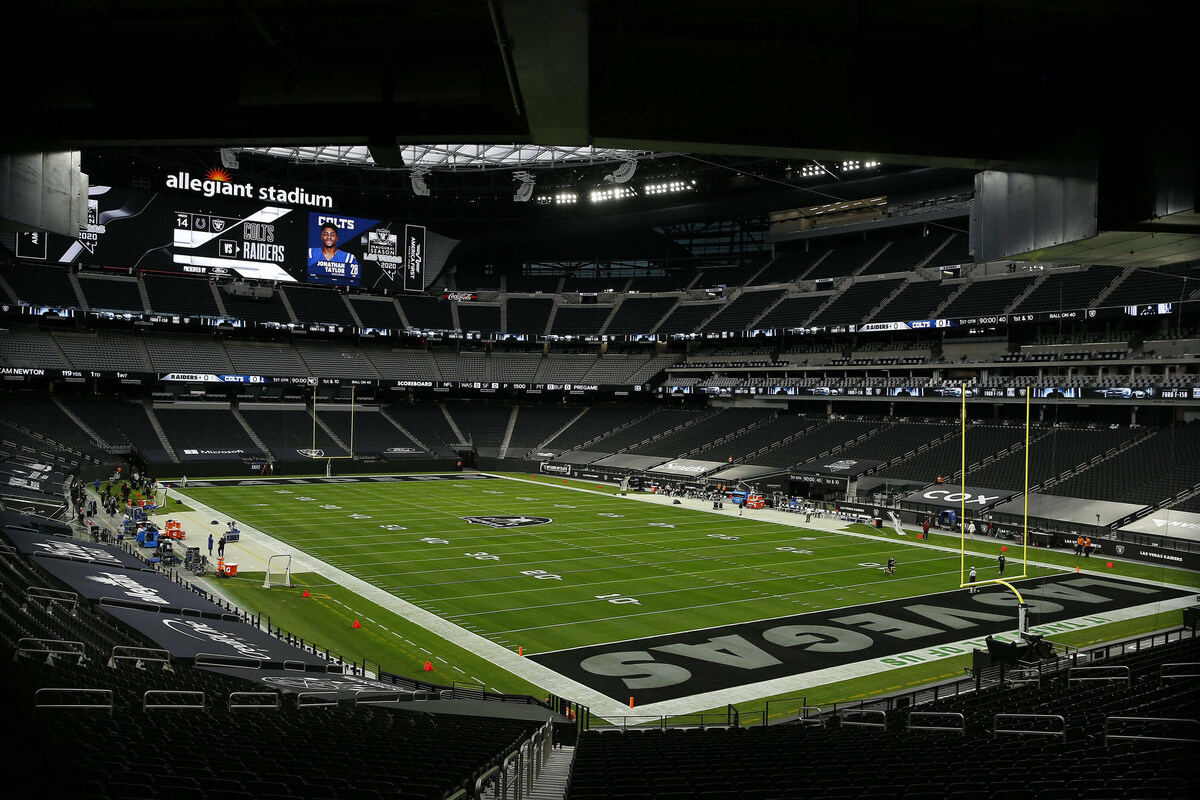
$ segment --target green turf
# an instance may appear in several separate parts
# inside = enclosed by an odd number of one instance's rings
[[[752,515],[722,517],[692,509],[613,498],[609,486],[602,493],[569,491],[561,479],[498,480],[328,484],[206,488],[188,487],[193,498],[422,608],[508,648],[528,654],[940,592],[960,586],[960,554],[932,549],[910,536],[863,528],[883,541],[769,523]],[[430,681],[476,680],[502,692],[540,692],[487,662],[335,586],[321,585],[317,604],[298,599],[299,590],[262,593],[258,577],[222,583],[238,602],[272,616],[273,622],[356,660],[366,658],[396,672],[415,674],[428,652],[440,654]],[[1008,543],[979,539],[969,543],[983,578],[993,577],[1000,546],[1009,547],[1009,576],[1019,575],[1019,553]],[[1103,570],[1105,562],[1052,551],[1031,551],[1030,576],[1050,575],[1054,564]],[[1112,574],[1198,585],[1200,575],[1120,561]],[[492,528],[467,522],[461,517],[506,514],[551,517],[552,523],[530,527]],[[915,670],[904,684],[962,672],[950,659]],[[357,609],[396,634],[350,629],[349,609]],[[878,677],[833,690],[837,696],[852,697],[881,689]],[[888,576],[878,567],[892,555],[900,561],[896,576]],[[933,537],[932,545],[957,548],[956,537]],[[302,578],[328,584],[315,575]]]
[[[348,662],[366,663],[369,670],[383,669],[390,672],[448,686],[458,683],[483,686],[490,691],[543,696],[545,692],[480,657],[314,573],[292,574],[292,588],[277,585],[263,589],[263,573],[240,573],[232,579],[209,579],[213,588],[241,607],[261,614],[263,623],[311,642]],[[352,627],[357,620],[361,627]]]
[[[418,606],[506,646],[533,653],[782,616],[946,590],[959,586],[959,557],[901,541],[881,542],[825,531],[806,531],[745,516],[722,518],[687,508],[625,501],[543,485],[499,481],[310,485],[190,490],[198,500]],[[462,516],[499,514],[550,516],[551,524],[500,530],[462,520]],[[891,555],[901,562],[897,575],[888,577],[879,567]]]

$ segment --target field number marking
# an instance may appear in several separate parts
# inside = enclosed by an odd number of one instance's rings
[[[563,580],[562,576],[557,574],[549,573],[544,570],[538,569],[533,570],[521,571],[520,574],[533,577],[539,579]]]
[[[386,530],[393,531],[403,531],[408,529],[404,526],[402,526],[395,524],[381,524],[379,527]]]
[[[618,604],[635,604],[640,605],[640,601],[632,597],[624,596],[616,594],[594,596],[598,599],[604,599],[611,603]]]
[[[500,557],[496,555],[492,555],[485,552],[481,552],[477,553],[465,553],[464,555],[480,560],[494,560],[499,561]]]

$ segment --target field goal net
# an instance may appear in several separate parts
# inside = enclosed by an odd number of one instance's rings
[[[268,558],[263,587],[268,589],[275,585],[282,585],[290,588],[292,584],[291,579],[291,554],[275,554]]]

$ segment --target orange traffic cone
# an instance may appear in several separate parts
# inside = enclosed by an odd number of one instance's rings
[[[359,629],[362,627],[360,622],[358,620],[354,620],[354,621],[352,625],[352,629]]]
[[[434,669],[431,661],[426,661],[422,671],[433,671]]]

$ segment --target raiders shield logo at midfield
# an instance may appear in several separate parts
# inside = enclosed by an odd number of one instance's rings
[[[535,516],[501,515],[493,515],[489,516],[478,516],[460,517],[470,523],[480,524],[495,528],[506,528],[532,526],[547,524],[553,522],[551,518]]]

